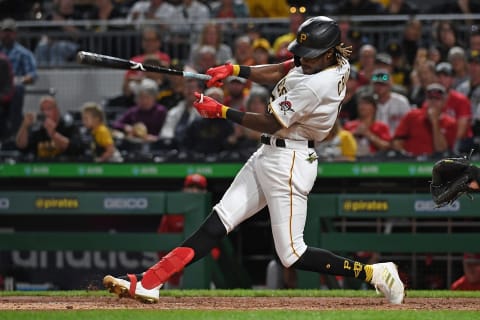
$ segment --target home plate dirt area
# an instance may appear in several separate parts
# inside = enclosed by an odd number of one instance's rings
[[[25,296],[9,296],[0,298],[0,310],[64,310],[71,309],[78,310],[113,309],[141,309],[164,310],[192,309],[205,310],[480,310],[480,304],[478,298],[405,298],[405,303],[401,305],[390,305],[382,298],[353,298],[349,297],[343,298],[305,297],[184,297],[160,297],[159,303],[153,304],[143,304],[135,300],[122,298],[110,297],[59,297]]]

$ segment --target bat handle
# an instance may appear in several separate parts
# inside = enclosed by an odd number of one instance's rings
[[[190,78],[194,79],[207,81],[211,79],[211,76],[209,75],[196,73],[185,71],[183,71],[183,76],[186,78]]]

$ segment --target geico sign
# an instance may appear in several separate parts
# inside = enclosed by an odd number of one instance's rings
[[[8,198],[0,198],[0,210],[3,209],[9,209],[10,205],[9,200]]]
[[[450,205],[442,207],[437,208],[435,204],[432,200],[416,200],[414,204],[415,211],[418,212],[440,212],[438,211],[445,212],[456,212],[460,211],[460,203],[459,201],[455,201]]]
[[[104,201],[104,208],[107,209],[147,209],[148,207],[148,200],[149,199],[141,197],[139,198],[135,198],[131,197],[133,198],[105,198]]]

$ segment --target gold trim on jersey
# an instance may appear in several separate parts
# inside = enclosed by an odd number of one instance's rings
[[[292,230],[293,214],[293,189],[292,185],[293,175],[293,170],[295,161],[296,153],[297,152],[293,151],[292,164],[290,170],[289,184],[290,192],[290,218],[289,225],[290,241],[290,245],[294,255],[300,258],[300,256],[296,251],[294,247],[293,234]]]
[[[271,105],[271,102],[268,106],[268,112],[274,116],[281,125],[283,128],[287,128],[287,126],[283,121],[277,114],[274,109]]]

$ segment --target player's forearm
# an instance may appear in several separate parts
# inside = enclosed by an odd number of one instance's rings
[[[248,78],[254,82],[261,84],[275,84],[284,77],[293,66],[293,61],[282,62],[284,63],[262,65],[254,66],[250,67],[250,74]]]
[[[225,106],[223,107],[224,117],[227,119],[237,123],[249,129],[261,132],[272,134],[279,130],[282,126],[276,119],[273,115],[269,114],[263,114],[247,112],[242,112]]]
[[[27,126],[22,124],[20,127],[19,131],[17,132],[16,139],[16,144],[17,148],[22,149],[26,148],[28,145],[28,128]]]

